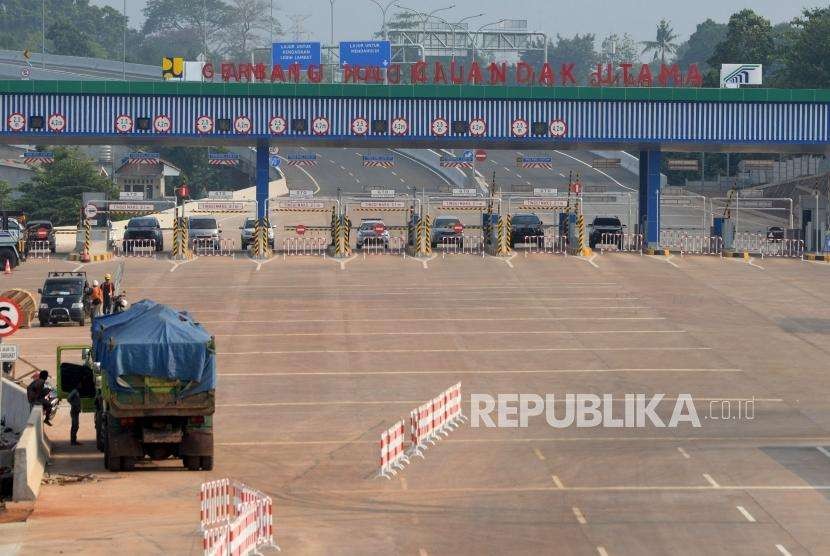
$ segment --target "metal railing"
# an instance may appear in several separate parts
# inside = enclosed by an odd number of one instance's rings
[[[121,250],[119,254],[123,256],[142,257],[155,257],[156,251],[156,239],[129,239],[124,241],[120,244],[116,244],[116,251],[120,246]]]
[[[760,253],[763,245],[767,242],[767,238],[765,234],[759,233],[741,232],[735,234],[733,245],[733,249],[736,251],[743,251],[755,253]]]
[[[361,250],[365,259],[366,255],[381,255],[385,254],[405,256],[405,238],[397,236],[392,236],[387,239],[379,237],[368,237],[363,240]]]
[[[525,256],[536,253],[557,254],[567,255],[567,237],[558,235],[541,235],[539,236],[527,236],[526,240],[528,247],[524,252]]]
[[[682,257],[687,254],[700,255],[718,255],[722,256],[723,250],[723,239],[719,236],[712,236],[697,234],[692,235],[687,234],[681,238],[680,245],[680,253]]]
[[[305,237],[295,236],[283,239],[283,246],[282,248],[284,259],[288,256],[320,256],[325,257],[329,242],[329,239],[325,237]]]
[[[688,236],[688,232],[684,230],[661,230],[660,233],[659,245],[662,249],[681,250],[682,248],[681,244],[684,237]]]
[[[637,252],[643,255],[644,241],[643,234],[621,233],[611,233],[607,232],[600,235],[599,245],[601,254],[612,249],[619,252]]]
[[[804,240],[798,239],[781,239],[779,240],[767,240],[761,247],[760,253],[762,257],[798,258],[803,260],[805,251],[805,244]]]
[[[232,256],[234,253],[235,245],[232,239],[196,238],[191,238],[191,248],[194,254],[198,256]]]
[[[49,240],[31,240],[26,242],[26,252],[28,257],[38,259],[49,259],[51,256],[51,245]]]
[[[469,254],[472,255],[484,255],[484,238],[480,235],[463,235],[459,236],[448,236],[442,237],[438,245],[442,253],[442,259],[447,255]]]

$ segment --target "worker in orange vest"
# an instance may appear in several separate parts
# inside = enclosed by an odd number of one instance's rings
[[[92,286],[91,294],[90,297],[92,305],[92,311],[93,317],[100,317],[103,313],[103,292],[98,281],[94,279]]]

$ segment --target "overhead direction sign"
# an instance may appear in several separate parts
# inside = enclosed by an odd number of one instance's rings
[[[210,152],[208,156],[208,161],[209,165],[218,166],[237,166],[240,161],[240,155],[237,153],[214,153]]]
[[[394,155],[364,155],[362,158],[362,166],[368,168],[392,168],[395,166]]]
[[[20,306],[12,299],[4,297],[0,297],[0,337],[6,337],[15,333],[18,329],[20,324],[22,312]]]
[[[155,205],[151,203],[139,203],[117,202],[110,202],[107,209],[111,212],[153,212],[155,209]]]
[[[525,199],[522,203],[522,208],[534,208],[538,209],[547,208],[563,208],[567,206],[568,202],[566,198],[547,199],[543,199]]]
[[[452,197],[475,197],[477,193],[477,190],[472,188],[468,189],[469,188],[452,188]]]
[[[125,161],[130,164],[141,164],[154,165],[160,163],[160,153],[156,152],[131,152]]]
[[[522,156],[517,158],[517,167],[525,169],[547,169],[549,170],[553,168],[552,157],[550,156]]]
[[[396,193],[394,189],[372,189],[370,192],[372,198],[393,198]]]
[[[321,63],[321,42],[277,42],[272,44],[272,65],[287,67],[297,63],[302,70],[307,70],[309,66],[319,66]]]
[[[388,67],[391,61],[391,43],[388,41],[350,41],[346,42],[340,42],[340,66],[381,67]]]
[[[286,161],[289,166],[317,166],[317,153],[294,153],[286,155]]]
[[[54,162],[54,153],[50,151],[26,151],[23,156],[25,164],[29,165],[38,164],[48,164]]]
[[[472,168],[472,158],[468,158],[464,156],[441,156],[439,163],[441,167],[454,168]]]

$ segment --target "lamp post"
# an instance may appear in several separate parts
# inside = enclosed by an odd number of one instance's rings
[[[127,29],[128,21],[126,11],[126,0],[123,0],[123,13],[124,17],[123,38],[123,47],[122,70],[122,79],[126,82],[126,58],[127,48],[126,44],[127,40]]]
[[[485,29],[489,27],[496,26],[508,20],[502,17],[502,19],[483,25],[477,29],[474,36],[472,41],[473,47],[472,58],[475,59],[476,57],[476,42],[481,32]]]
[[[46,5],[45,7],[46,1],[44,0],[42,2],[42,37],[42,69],[45,69],[46,67],[45,61],[46,57],[45,28],[45,23]]]
[[[334,44],[334,24],[335,14],[334,10],[335,0],[330,0],[330,45],[333,46]]]
[[[378,0],[368,0],[377,6],[381,12],[382,16],[382,37],[384,41],[387,40],[387,14],[388,10],[392,7],[400,7],[396,5],[396,0],[392,0],[385,5],[381,4]]]
[[[435,16],[435,14],[455,8],[455,4],[440,8],[427,13],[409,8],[400,4],[394,3],[395,7],[417,15],[422,16],[422,30],[421,43],[425,43],[426,27],[427,21]],[[422,60],[425,60],[425,48],[422,51]],[[445,20],[441,20],[440,18],[435,18],[448,24]]]

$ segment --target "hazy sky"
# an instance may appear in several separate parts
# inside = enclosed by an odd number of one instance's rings
[[[491,0],[399,0],[398,4],[422,11],[428,11],[455,4],[453,9],[441,12],[440,16],[451,22],[482,12],[486,15],[469,21],[472,28],[505,18],[528,19],[530,30],[547,32],[550,36],[589,32],[596,33],[599,39],[611,33],[629,32],[637,40],[653,39],[656,22],[661,18],[668,18],[683,41],[693,32],[697,23],[708,17],[725,23],[731,14],[743,8],[751,8],[769,18],[775,23],[788,20],[799,14],[803,8],[819,6],[822,2],[797,0],[635,0]],[[380,9],[369,0],[335,0],[335,40],[357,40],[369,38],[381,25]],[[330,0],[305,0],[301,2],[282,0],[274,0],[275,11],[284,29],[290,26],[287,14],[302,14],[311,16],[304,24],[312,40],[328,41],[330,20]],[[134,27],[142,23],[141,11],[147,0],[126,0],[127,11]],[[121,11],[123,0],[92,0],[92,4],[108,4]],[[385,5],[391,0],[378,0]]]

